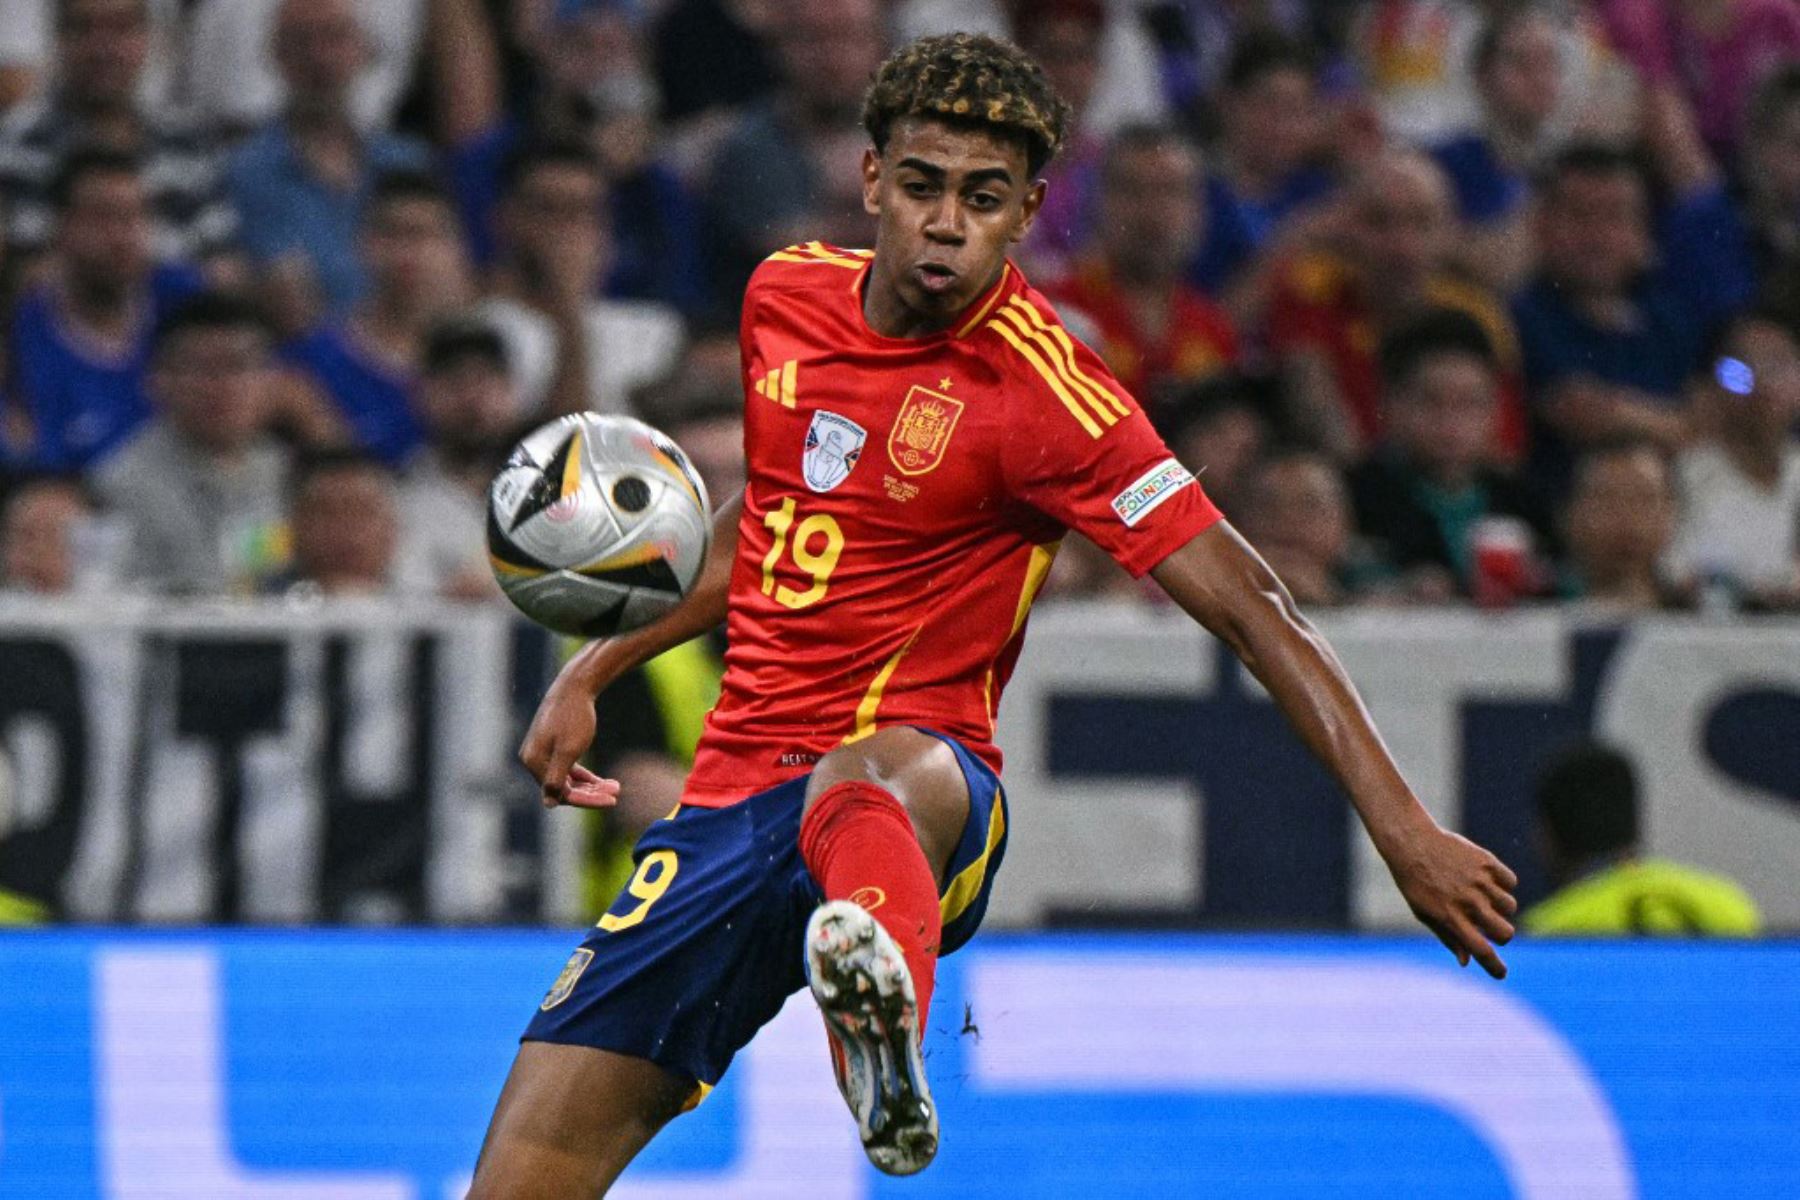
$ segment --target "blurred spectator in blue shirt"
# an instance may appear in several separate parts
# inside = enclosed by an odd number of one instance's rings
[[[1253,265],[1269,266],[1284,252],[1310,243],[1322,232],[1313,227],[1326,219],[1323,202],[1336,187],[1325,161],[1327,124],[1321,106],[1315,56],[1306,44],[1259,32],[1243,39],[1227,65],[1221,102],[1222,134],[1206,184],[1207,232],[1190,276],[1199,288],[1215,295],[1226,295],[1235,286],[1242,290]],[[1235,316],[1248,323],[1260,314],[1260,304],[1248,300],[1233,305]]]
[[[689,314],[700,310],[708,298],[702,255],[702,235],[698,202],[664,154],[666,146],[659,141],[658,98],[645,57],[641,21],[633,6],[616,0],[600,0],[596,4],[566,5],[529,30],[526,46],[533,68],[534,94],[522,115],[510,116],[493,105],[483,129],[451,145],[448,167],[477,265],[492,266],[497,253],[498,212],[506,163],[531,142],[578,142],[588,147],[608,177],[602,217],[610,223],[613,262],[600,290],[612,298],[660,301]]]
[[[91,149],[68,156],[50,194],[57,217],[45,279],[20,298],[7,336],[11,401],[19,407],[29,438],[17,453],[31,467],[48,470],[81,470],[98,462],[137,430],[151,412],[143,387],[151,332],[160,316],[176,302],[201,286],[193,270],[154,262],[150,198],[137,161],[121,153]]]
[[[147,108],[140,100],[140,84],[149,54],[148,0],[63,0],[55,5],[56,79],[37,97],[21,104],[0,123],[0,210],[4,210],[9,269],[19,271],[48,246],[55,225],[50,186],[69,155],[80,148],[103,148],[139,158],[148,209],[150,247],[158,259],[211,263],[230,274],[239,223],[222,187],[217,148],[208,136],[186,122]]]
[[[360,448],[391,466],[401,466],[418,447],[422,434],[413,398],[426,333],[434,321],[470,302],[474,292],[453,201],[432,175],[399,172],[380,178],[371,189],[363,219],[359,248],[372,285],[368,295],[347,320],[327,322],[287,344],[282,357],[307,373],[331,398]]]
[[[277,17],[273,52],[288,91],[285,117],[264,127],[236,152],[229,167],[229,185],[244,224],[244,244],[265,281],[277,318],[288,328],[304,327],[321,311],[344,316],[365,294],[368,280],[356,251],[356,228],[367,191],[374,178],[388,171],[429,168],[431,155],[422,144],[379,133],[364,136],[358,129],[348,104],[352,89],[371,57],[366,37],[347,0],[286,0]]]
[[[1107,23],[1107,7],[1099,0],[1056,0],[1047,4],[1013,6],[1020,12],[1016,35],[1019,45],[1041,65],[1060,97],[1070,105],[1074,116],[1064,144],[1042,174],[1049,187],[1030,233],[1019,251],[1029,270],[1046,278],[1067,273],[1091,238],[1096,220],[1105,143],[1082,120],[1095,86],[1099,64],[1093,50]]]
[[[1626,436],[1646,437],[1669,450],[1681,445],[1690,430],[1683,389],[1698,366],[1709,326],[1726,316],[1728,298],[1748,299],[1742,232],[1717,185],[1680,197],[1664,216],[1660,259],[1649,183],[1634,156],[1593,144],[1576,144],[1558,155],[1542,182],[1538,223],[1540,272],[1514,305],[1532,410],[1531,469],[1537,481],[1554,495],[1567,488],[1572,456],[1582,446]]]

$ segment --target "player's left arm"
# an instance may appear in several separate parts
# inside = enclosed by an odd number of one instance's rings
[[[1439,826],[1410,790],[1334,651],[1301,613],[1273,571],[1229,524],[1220,520],[1176,550],[1150,571],[1155,580],[1188,614],[1229,645],[1270,694],[1300,736],[1346,788],[1361,819],[1414,914],[1443,941],[1465,967],[1472,956],[1496,979],[1507,971],[1494,946],[1511,940],[1516,875],[1487,850]]]

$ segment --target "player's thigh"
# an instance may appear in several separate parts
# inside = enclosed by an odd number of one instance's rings
[[[658,1130],[680,1111],[694,1084],[644,1059],[583,1046],[527,1041],[521,1045],[487,1133],[468,1200],[589,1200],[603,1193]]]
[[[954,751],[941,739],[911,727],[893,726],[826,754],[813,770],[805,792],[807,808],[835,784],[853,781],[871,782],[890,792],[907,810],[921,846],[938,877],[942,878],[962,835],[970,810],[969,787]]]

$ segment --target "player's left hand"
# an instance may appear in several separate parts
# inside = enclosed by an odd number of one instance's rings
[[[557,803],[580,808],[596,809],[614,807],[617,803],[621,788],[619,781],[599,776],[581,765],[577,764],[571,767],[562,795]]]
[[[1384,852],[1395,881],[1416,917],[1440,939],[1465,968],[1473,957],[1495,979],[1505,978],[1507,968],[1494,946],[1509,943],[1515,930],[1510,920],[1518,908],[1512,891],[1517,885],[1516,875],[1491,853],[1460,835],[1434,825]]]

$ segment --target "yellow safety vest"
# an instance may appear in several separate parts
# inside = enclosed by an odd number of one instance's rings
[[[704,726],[705,718],[718,701],[724,666],[707,638],[697,638],[670,649],[645,664],[642,670],[663,728],[667,753],[685,766],[691,766]],[[589,853],[584,863],[583,892],[591,916],[605,911],[632,874],[632,844],[623,838],[611,835],[602,813],[590,813]]]
[[[1565,887],[1526,912],[1521,923],[1528,932],[1549,935],[1659,935],[1754,936],[1762,926],[1759,910],[1745,891],[1730,879],[1664,860],[1633,860]]]

